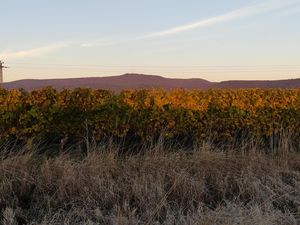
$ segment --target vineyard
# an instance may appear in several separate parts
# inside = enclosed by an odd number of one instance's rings
[[[118,93],[102,90],[80,89],[57,91],[51,87],[45,89],[28,92],[21,90],[0,90],[0,138],[2,143],[8,140],[17,140],[25,142],[34,139],[44,140],[46,139],[59,140],[66,138],[79,141],[92,136],[94,140],[99,141],[106,137],[123,138],[138,141],[138,140],[149,141],[159,137],[169,140],[198,142],[213,137],[216,142],[225,143],[239,140],[246,137],[267,140],[280,136],[283,132],[291,134],[295,144],[300,133],[300,90],[266,89],[225,90],[189,91],[180,89],[171,91],[157,90],[128,90]]]

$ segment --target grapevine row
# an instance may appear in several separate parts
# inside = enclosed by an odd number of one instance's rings
[[[80,140],[88,133],[97,141],[109,136],[121,138],[128,137],[143,140],[149,140],[155,136],[161,135],[167,139],[178,139],[187,137],[200,141],[210,136],[214,136],[218,141],[231,141],[243,135],[261,138],[267,138],[275,135],[284,130],[288,131],[298,138],[300,131],[300,90],[296,89],[287,90],[277,89],[212,90],[204,91],[194,90],[190,91],[178,89],[172,91],[156,90],[128,90],[118,93],[102,90],[80,89],[56,91],[53,87],[29,92],[18,90],[0,90],[0,141],[11,139],[27,141],[33,138],[45,139],[50,137],[57,139],[68,137]]]

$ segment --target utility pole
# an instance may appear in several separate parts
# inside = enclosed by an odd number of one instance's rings
[[[3,83],[3,68],[8,68],[6,67],[4,65],[3,66],[4,62],[0,60],[0,85],[4,84]]]

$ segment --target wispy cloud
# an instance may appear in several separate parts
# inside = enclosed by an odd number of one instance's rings
[[[141,40],[142,38],[141,34],[136,36],[126,37],[118,38],[120,37],[103,38],[95,40],[83,42],[84,43],[78,43],[79,46],[84,48],[95,47],[101,47],[112,46],[129,43],[134,41]]]
[[[237,20],[242,18],[251,16],[268,12],[282,9],[293,6],[296,4],[300,3],[300,0],[270,0],[266,1],[238,9],[227,13],[212,17],[200,20],[192,23],[174,27],[165,30],[144,35],[143,38],[151,38],[167,36],[185,32],[190,30],[199,29],[231,21]]]
[[[12,60],[21,58],[34,57],[45,55],[56,51],[60,49],[65,48],[69,46],[69,44],[64,42],[59,42],[61,43],[56,43],[45,46],[40,47],[27,50],[13,51],[8,51],[0,53],[0,58],[6,60]]]
[[[112,38],[104,38],[100,39],[91,41],[89,41],[82,43],[79,44],[80,47],[84,47],[84,48],[88,47],[103,46],[103,47],[106,46],[116,45],[117,44],[122,43],[122,41]]]

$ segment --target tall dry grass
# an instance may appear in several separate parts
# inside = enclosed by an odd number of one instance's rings
[[[222,152],[205,145],[188,151],[173,149],[167,151],[158,145],[141,154],[129,155],[119,154],[119,150],[112,147],[100,147],[90,151],[84,156],[73,156],[69,154],[62,154],[55,157],[48,158],[44,155],[33,153],[6,154],[0,160],[0,223],[6,225],[29,224],[35,225],[62,224],[69,225],[90,224],[148,225],[157,224],[195,225],[236,224],[254,225],[283,224],[300,224],[300,156],[294,152],[283,151],[279,154],[262,154],[255,148],[246,151],[232,150],[232,152]]]

